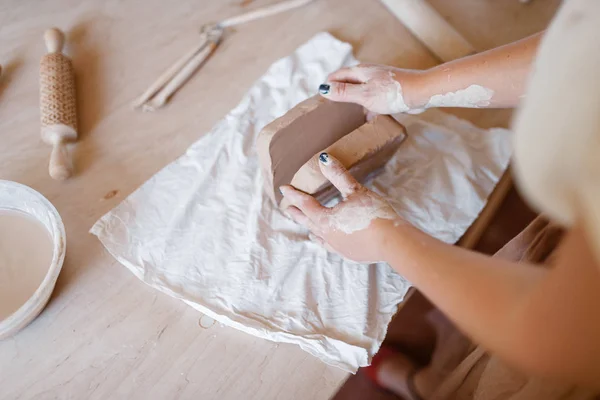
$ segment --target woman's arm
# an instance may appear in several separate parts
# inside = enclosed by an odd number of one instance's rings
[[[384,259],[397,271],[408,279],[465,332],[477,342],[512,365],[534,375],[559,379],[600,389],[600,340],[600,274],[581,230],[575,229],[568,234],[559,250],[556,264],[550,269],[492,258],[440,242],[409,225],[394,226],[383,222],[380,228],[385,231]]]
[[[571,383],[578,383],[600,389],[600,274],[581,231],[576,229],[569,234],[559,252],[558,262],[552,270],[521,263],[515,263],[493,258],[446,244],[423,233],[402,220],[384,200],[358,183],[335,158],[323,153],[320,158],[321,171],[340,191],[345,199],[333,208],[323,207],[312,197],[289,186],[282,187],[282,193],[292,206],[286,210],[291,217],[311,230],[316,240],[327,248],[355,261],[386,261],[399,273],[406,277],[465,332],[490,351],[530,374],[563,379]]]
[[[403,112],[418,112],[429,108],[442,107],[493,108],[516,107],[525,90],[525,85],[542,33],[534,35],[516,42],[474,55],[440,65],[425,71],[407,70],[387,66],[363,65],[342,69],[330,75],[327,82],[320,87],[319,92],[324,96],[334,101],[353,102],[360,104],[373,112],[384,114]]]
[[[426,71],[421,82],[418,92],[420,102],[425,104],[425,108],[437,107],[498,108],[505,108],[516,107],[524,93],[527,79],[542,35],[539,33],[522,40],[474,55],[443,64]]]

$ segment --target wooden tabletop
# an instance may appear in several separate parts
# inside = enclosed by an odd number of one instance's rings
[[[328,399],[347,376],[343,371],[326,365],[293,345],[272,343],[210,322],[195,310],[144,285],[112,258],[88,231],[94,222],[187,148],[237,104],[248,88],[276,60],[287,55],[319,31],[327,31],[354,46],[358,59],[410,68],[427,68],[437,62],[377,0],[321,0],[302,9],[238,27],[225,40],[211,60],[179,91],[166,108],[152,114],[133,111],[129,105],[159,74],[197,41],[200,26],[274,1],[268,0],[182,0],[172,1],[150,0],[5,0],[0,3],[0,63],[5,69],[0,81],[0,178],[20,182],[38,190],[56,206],[64,221],[67,233],[67,257],[50,304],[31,325],[11,339],[0,342],[0,399],[241,399]],[[52,181],[46,172],[50,150],[39,138],[38,66],[45,49],[42,37],[45,28],[56,26],[67,32],[67,52],[72,58],[77,74],[80,139],[74,151],[76,176],[65,182]],[[543,29],[555,11],[560,0],[535,0],[527,6],[513,0],[498,2],[475,0],[431,0],[432,4],[479,50],[495,47]],[[470,111],[461,113],[482,126],[507,126],[509,111]]]

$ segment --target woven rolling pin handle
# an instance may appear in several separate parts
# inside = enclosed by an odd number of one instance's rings
[[[53,146],[49,166],[49,173],[52,178],[60,180],[66,179],[72,175],[72,165],[66,144],[77,140],[77,123],[74,72],[71,62],[62,52],[64,44],[64,34],[56,28],[45,31],[44,38],[48,53],[42,57],[40,64],[40,96],[41,134],[42,140],[47,144]]]

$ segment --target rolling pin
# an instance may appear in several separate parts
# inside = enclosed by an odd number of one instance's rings
[[[74,141],[78,138],[77,129],[76,100],[74,72],[70,59],[61,53],[64,45],[64,34],[56,28],[51,28],[44,33],[44,40],[48,53],[41,58],[40,65],[40,103],[41,125],[41,137],[44,143],[53,146],[49,164],[49,173],[52,178],[59,180],[67,179],[72,175],[73,167],[66,144]]]

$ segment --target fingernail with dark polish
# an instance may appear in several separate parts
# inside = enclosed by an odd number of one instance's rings
[[[330,90],[330,85],[326,84],[321,84],[319,87],[319,93],[323,94],[324,95],[329,94]]]
[[[319,157],[320,162],[326,165],[329,163],[330,159],[329,160],[329,155],[325,152],[324,152],[320,154]]]

